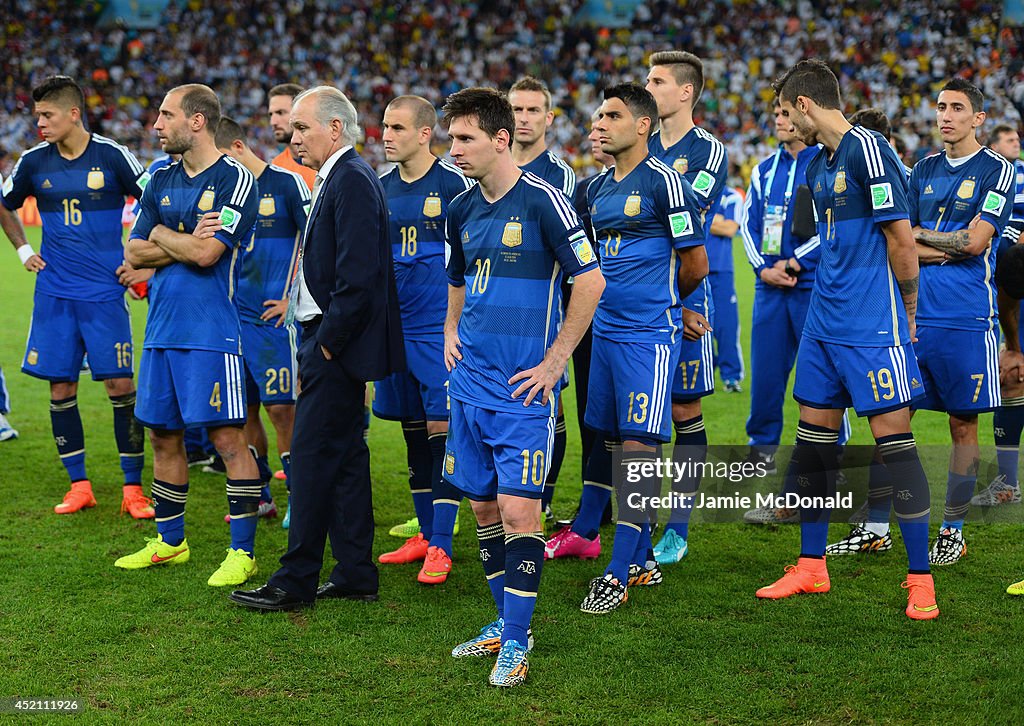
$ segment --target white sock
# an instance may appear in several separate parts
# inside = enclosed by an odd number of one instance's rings
[[[890,530],[890,524],[887,522],[866,522],[863,526],[864,529],[878,536],[884,536],[888,534]]]

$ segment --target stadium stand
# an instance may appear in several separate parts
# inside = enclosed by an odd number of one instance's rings
[[[269,158],[276,145],[265,120],[265,89],[284,81],[334,83],[356,101],[366,132],[364,156],[375,165],[383,162],[379,119],[388,100],[404,92],[422,95],[438,105],[453,91],[482,81],[504,87],[525,73],[543,78],[552,90],[556,111],[550,145],[584,172],[594,166],[584,143],[587,124],[604,85],[641,77],[649,51],[670,48],[688,49],[704,59],[708,83],[695,120],[727,143],[730,159],[737,160],[735,186],[744,185],[751,164],[769,154],[771,79],[802,56],[825,58],[837,71],[850,111],[868,105],[881,107],[891,117],[909,164],[938,148],[931,107],[933,85],[958,72],[967,76],[991,99],[989,118],[1014,123],[1020,119],[1012,99],[1024,100],[1024,76],[1015,33],[999,26],[1003,3],[977,0],[917,0],[907,3],[723,0],[692,3],[657,0],[636,3],[631,27],[607,28],[588,25],[588,0],[547,0],[527,6],[507,0],[471,4],[415,1],[399,6],[364,1],[315,3],[227,0],[218,3],[170,2],[157,30],[99,25],[104,3],[69,0],[33,0],[2,5],[0,16],[5,31],[0,42],[0,150],[16,153],[36,143],[28,89],[55,71],[77,77],[86,87],[91,129],[127,144],[146,163],[160,154],[150,128],[163,91],[180,82],[203,81],[219,92],[225,108],[247,128],[258,128],[253,149]]]

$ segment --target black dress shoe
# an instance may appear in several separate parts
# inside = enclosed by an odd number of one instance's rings
[[[318,599],[325,598],[333,598],[344,599],[367,602],[375,602],[380,598],[377,592],[356,592],[342,589],[333,582],[327,582],[317,590],[316,596]]]
[[[229,599],[236,603],[253,609],[278,611],[285,610],[293,610],[314,605],[312,601],[304,600],[282,589],[268,585],[252,590],[235,590],[229,595]]]

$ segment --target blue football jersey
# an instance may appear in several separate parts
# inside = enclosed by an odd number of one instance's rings
[[[671,167],[685,178],[700,201],[703,218],[703,231],[706,239],[709,235],[714,209],[726,185],[728,173],[728,159],[724,144],[704,129],[694,126],[678,142],[667,148],[663,146],[659,130],[652,133],[648,142],[649,153]],[[709,281],[705,278],[697,288],[683,302],[684,306],[710,317],[711,294]]]
[[[619,182],[614,179],[614,166],[601,174],[588,185],[588,202],[606,288],[594,317],[593,334],[617,340],[675,344],[680,338],[681,312],[677,279],[680,263],[675,250],[703,244],[704,236],[700,220],[701,204],[685,179],[654,157],[649,156]]]
[[[150,163],[146,170],[150,177],[157,170],[176,163],[170,156],[165,154],[165,155],[154,160]],[[140,195],[136,199],[135,204],[132,210],[132,217],[138,216],[140,209]]]
[[[574,197],[577,182],[575,173],[570,165],[551,151],[545,151],[532,161],[520,167],[525,172],[531,173],[547,182],[561,191],[571,201]]]
[[[803,148],[795,158],[782,147],[752,169],[740,225],[740,232],[747,258],[755,274],[757,287],[766,285],[760,278],[760,270],[774,265],[776,261],[797,257],[801,268],[795,287],[802,289],[812,289],[820,254],[818,234],[807,239],[796,237],[791,230],[795,208],[794,201],[800,186],[807,186],[807,166],[818,153],[819,146]],[[768,232],[766,212],[781,216],[779,233],[778,252],[770,255],[765,248],[765,237]]]
[[[684,176],[702,203],[702,209],[709,210],[719,198],[726,187],[728,172],[728,157],[724,144],[709,132],[699,127],[694,126],[677,142],[667,149],[663,146],[659,130],[652,133],[648,142],[648,148],[651,154]],[[710,225],[710,214],[705,220],[705,235]]]
[[[456,287],[466,286],[465,302],[458,328],[462,358],[450,374],[449,395],[454,399],[491,410],[554,416],[561,384],[556,387],[546,406],[536,397],[528,408],[511,396],[515,388],[507,383],[514,374],[538,365],[557,336],[562,322],[561,283],[565,275],[577,275],[598,267],[597,259],[575,212],[560,190],[529,173],[523,173],[513,188],[499,200],[489,204],[477,184],[457,197],[449,205],[446,226],[446,266],[449,284]]]
[[[304,230],[310,202],[310,190],[301,176],[295,173],[269,164],[257,179],[259,196],[255,231],[246,244],[242,261],[236,301],[240,319],[250,323],[274,325],[276,321],[261,321],[260,316],[265,310],[264,301],[283,299],[287,297],[289,283],[300,238]]]
[[[706,242],[707,251],[709,262],[709,271],[713,273],[734,272],[734,266],[732,248],[732,237],[727,237],[715,235],[708,235]],[[715,214],[720,214],[725,220],[739,223],[742,215],[743,199],[739,192],[727,185],[715,210]]]
[[[945,151],[927,157],[915,165],[910,180],[910,220],[912,225],[943,232],[966,229],[977,214],[995,228],[994,243],[998,240],[1012,212],[1015,177],[1013,166],[1000,155],[983,147],[969,159],[955,167],[950,164]],[[917,321],[921,325],[964,330],[991,330],[997,325],[996,291],[994,274],[998,244],[991,244],[983,254],[958,261],[921,266]]]
[[[906,344],[909,340],[906,314],[895,276],[889,264],[887,242],[880,225],[885,222],[909,218],[908,184],[904,168],[888,141],[877,132],[855,125],[842,139],[831,158],[823,147],[810,163],[807,172],[821,246],[821,254],[803,334],[817,340],[850,346],[888,347]]]
[[[402,321],[402,331],[407,340],[431,339],[443,332],[447,303],[447,281],[444,258],[445,246],[444,227],[449,205],[456,196],[470,187],[471,183],[456,166],[447,161],[435,160],[429,171],[421,178],[411,183],[402,180],[397,166],[380,177],[387,199],[395,276]]]
[[[3,186],[3,205],[12,211],[21,207],[28,196],[35,196],[42,222],[42,239],[39,253],[47,265],[37,276],[37,291],[59,298],[90,301],[106,301],[123,296],[125,289],[118,281],[115,271],[122,263],[124,258],[122,216],[126,196],[140,196],[150,177],[126,147],[97,134],[91,134],[86,148],[79,157],[69,160],[60,155],[57,145],[44,142],[23,153]]]
[[[1015,174],[1015,193],[1011,219],[1018,220],[1024,220],[1024,161],[1018,159],[1013,162]]]
[[[227,249],[214,265],[207,268],[176,262],[156,270],[149,287],[150,304],[143,348],[172,348],[206,350],[237,354],[241,352],[238,313],[233,300],[236,286],[236,261],[242,247],[250,241],[257,215],[258,188],[254,177],[244,166],[227,156],[222,156],[213,165],[194,177],[189,177],[181,163],[172,164],[154,174],[141,198],[141,210],[130,235],[134,239],[146,239],[157,224],[182,233],[191,233],[202,216],[211,211],[221,212],[224,228],[214,235]]]

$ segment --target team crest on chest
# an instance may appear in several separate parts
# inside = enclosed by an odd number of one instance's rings
[[[957,197],[961,199],[969,199],[974,196],[976,183],[974,179],[967,179],[962,181],[957,191]]]
[[[834,193],[840,194],[846,191],[847,187],[846,176],[845,171],[839,171],[836,175],[834,183]]]
[[[215,193],[213,189],[207,189],[202,194],[197,205],[198,209],[203,212],[209,211],[213,208],[215,199]]]
[[[635,194],[627,197],[624,207],[623,213],[627,216],[631,217],[639,215],[641,211],[641,197]]]
[[[672,167],[677,173],[681,174],[685,174],[688,169],[688,159],[685,157],[680,157],[673,162]]]
[[[273,216],[276,211],[276,204],[273,196],[266,196],[261,199],[259,205],[259,214],[262,216]]]
[[[440,216],[442,211],[440,198],[435,196],[429,196],[424,199],[422,214],[428,218],[434,218]]]
[[[102,170],[98,168],[94,168],[87,174],[87,188],[95,190],[102,189],[104,186],[104,174]]]
[[[503,245],[512,248],[516,247],[522,244],[522,227],[521,223],[515,221],[511,221],[505,224],[501,241]]]

